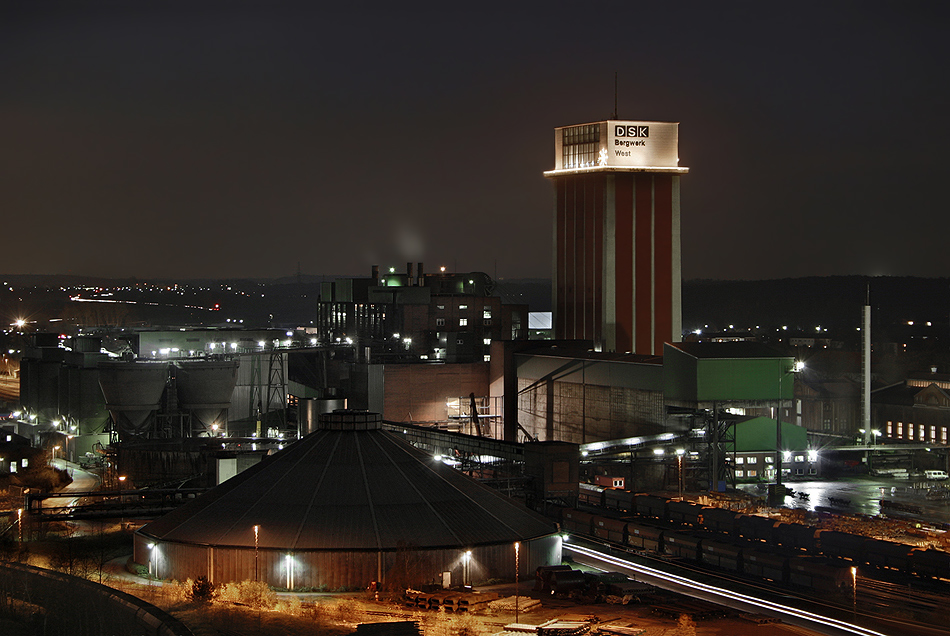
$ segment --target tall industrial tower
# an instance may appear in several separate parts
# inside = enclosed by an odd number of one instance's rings
[[[556,169],[543,173],[555,183],[553,294],[555,339],[592,339],[599,350],[662,356],[664,342],[679,342],[682,334],[679,177],[689,169],[678,166],[678,123],[610,120],[555,128]]]

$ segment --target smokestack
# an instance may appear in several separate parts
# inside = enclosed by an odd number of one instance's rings
[[[419,262],[417,265],[417,281],[418,286],[424,286],[423,263]]]
[[[373,265],[371,269],[371,277],[374,281],[374,284],[378,285],[379,279],[379,265]]]
[[[871,307],[868,300],[863,310],[862,338],[863,342],[862,353],[862,426],[864,430],[864,444],[869,445],[872,437],[871,426],[871,415],[870,411],[871,401],[870,395],[871,391]]]
[[[407,270],[407,286],[411,286],[414,284],[413,277],[413,266],[412,262],[407,262],[406,266]]]

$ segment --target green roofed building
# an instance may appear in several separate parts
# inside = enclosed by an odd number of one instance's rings
[[[735,450],[728,459],[734,468],[736,481],[771,481],[775,480],[776,420],[765,417],[755,417],[734,423]],[[789,422],[782,422],[782,439],[781,443],[783,454],[782,466],[784,478],[815,478],[819,473],[818,452],[809,449],[806,429]]]

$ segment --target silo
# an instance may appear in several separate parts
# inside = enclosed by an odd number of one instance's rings
[[[140,435],[145,432],[150,415],[157,410],[166,384],[168,373],[168,365],[164,362],[103,361],[98,363],[99,375],[99,383],[105,399],[106,405],[121,433]]]
[[[299,432],[301,436],[310,434],[318,429],[319,416],[322,414],[332,413],[333,411],[343,409],[346,402],[344,398],[329,397],[325,398],[298,398],[298,410]]]
[[[229,408],[237,379],[237,372],[239,364],[238,360],[215,360],[211,361],[197,360],[175,361],[177,394],[180,408],[190,410],[208,432],[224,410]]]

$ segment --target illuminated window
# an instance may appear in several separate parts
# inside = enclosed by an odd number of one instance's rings
[[[744,464],[744,458],[742,457],[736,457],[735,460],[736,464],[740,465]]]
[[[443,310],[445,309],[445,305],[437,305],[437,310]]]
[[[483,356],[483,361],[486,362],[490,362],[490,354],[487,354]]]
[[[483,310],[483,319],[491,319],[492,317],[491,307],[485,307]]]
[[[893,436],[893,422],[891,421],[887,421],[886,428],[886,434],[889,438]]]
[[[483,345],[485,345],[487,346],[491,344],[491,338],[484,338],[483,341]]]
[[[469,325],[468,324],[468,319],[466,318],[460,318],[459,321],[459,325],[460,327]]]
[[[937,436],[936,430],[936,426],[931,424],[930,429],[930,441],[932,442],[936,442]]]
[[[748,477],[755,477],[757,476],[757,472],[755,469],[751,469],[747,471]]]
[[[772,464],[774,460],[775,459],[771,456],[766,456],[765,458],[765,462],[769,464]]]
[[[459,310],[466,310],[468,309],[468,305],[466,304],[461,304],[463,305],[459,305]]]
[[[903,435],[903,423],[898,421],[897,426],[897,437],[902,439]]]
[[[600,126],[596,124],[589,124],[562,129],[562,162],[564,168],[588,167],[596,165],[600,138]]]
[[[757,458],[753,456],[749,456],[751,457],[747,457],[746,460],[748,464],[754,464],[757,462]]]
[[[921,424],[920,426],[919,424],[919,440],[921,441],[925,441],[925,426]]]
[[[738,478],[740,478],[744,477],[744,471],[742,470],[736,470],[735,472],[735,476]]]
[[[948,427],[942,427],[941,442],[943,444],[947,444],[948,442]]]
[[[794,461],[797,462],[804,462],[805,460],[805,456],[803,455],[795,455],[794,457]]]

